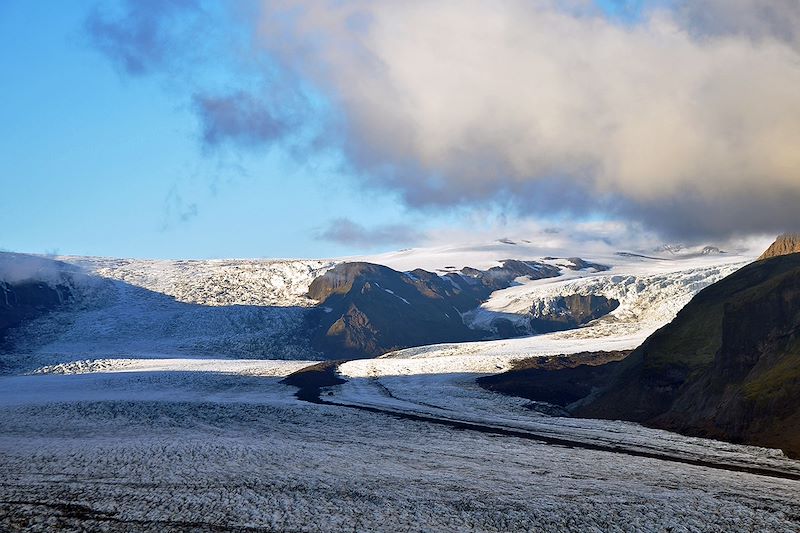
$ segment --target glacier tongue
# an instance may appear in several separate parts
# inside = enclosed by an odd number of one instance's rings
[[[198,357],[313,360],[325,356],[311,345],[309,310],[318,303],[306,296],[311,282],[342,261],[330,260],[188,260],[178,261],[63,257],[59,260],[97,275],[102,282],[86,288],[80,305],[39,318],[14,333],[15,350],[40,366],[90,358],[165,357]],[[557,278],[534,280],[518,277],[511,288],[495,291],[480,307],[464,314],[465,322],[473,328],[487,330],[498,317],[523,326],[530,320],[532,309],[553,310],[564,297],[593,295],[620,302],[612,312],[575,330],[523,338],[416,347],[396,352],[374,364],[391,366],[380,371],[395,373],[468,371],[496,372],[519,358],[540,355],[633,348],[653,331],[670,320],[695,293],[756,257],[749,252],[654,257],[610,252],[581,255],[578,250],[551,250],[524,243],[512,245],[500,242],[490,245],[413,250],[371,259],[398,267],[441,265],[440,275],[460,264],[487,266],[509,258],[538,260],[562,272]],[[398,368],[387,359],[414,361]],[[421,363],[421,358],[437,358],[437,362]],[[561,251],[559,258],[548,254]]]
[[[128,284],[171,296],[180,302],[212,306],[250,305],[287,307],[291,306],[310,307],[316,303],[306,297],[310,283],[335,265],[337,261],[323,260],[142,260],[76,258],[75,262],[106,278],[122,281]]]

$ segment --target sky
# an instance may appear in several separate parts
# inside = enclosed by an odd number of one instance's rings
[[[304,1],[131,0],[51,2],[1,0],[0,5],[0,125],[0,248],[21,252],[159,258],[266,257],[330,257],[388,250],[477,235],[499,238],[552,227],[604,227],[623,239],[646,234],[667,242],[710,242],[735,236],[798,229],[800,221],[800,4],[793,0],[613,1],[568,0]]]

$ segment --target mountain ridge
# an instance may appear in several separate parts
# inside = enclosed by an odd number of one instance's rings
[[[800,252],[800,233],[784,233],[776,238],[776,239],[758,259],[758,260],[762,260],[783,255]]]

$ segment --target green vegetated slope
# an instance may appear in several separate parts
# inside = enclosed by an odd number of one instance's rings
[[[547,376],[534,375],[527,383],[512,371],[506,378],[499,376],[483,386],[543,401],[567,397],[571,401],[565,407],[573,416],[630,420],[687,434],[780,448],[794,456],[800,456],[800,252],[760,259],[701,291],[670,323],[653,334],[624,360],[594,367],[583,366],[554,370]],[[564,395],[555,389],[563,383]],[[552,384],[542,388],[543,379]]]
[[[678,315],[673,322],[655,333],[620,365],[608,386],[574,405],[572,412],[578,416],[628,419],[691,434],[782,448],[800,456],[800,254],[790,254],[756,262],[700,292]]]

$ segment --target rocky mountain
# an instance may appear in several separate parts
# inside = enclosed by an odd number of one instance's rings
[[[549,378],[536,375],[526,384],[515,375],[513,393],[537,400],[559,403],[574,416],[631,420],[688,434],[780,448],[790,454],[800,456],[800,254],[795,253],[757,261],[699,292],[671,323],[657,331],[623,361],[593,367],[583,366],[552,371]],[[510,375],[487,384],[496,387],[513,379]],[[551,383],[545,390],[541,385],[542,380]]]
[[[759,258],[759,260],[795,253],[800,253],[800,233],[786,233],[779,236],[776,240]]]
[[[530,322],[532,331],[538,333],[545,333],[557,331],[562,331],[579,327],[607,314],[619,307],[619,300],[605,297],[601,295],[587,295],[573,294],[558,297],[551,302],[538,301],[532,308]]]
[[[485,270],[469,268],[440,275],[420,269],[407,272],[399,272],[385,266],[359,262],[339,264],[312,282],[309,288],[308,297],[318,301],[320,306],[319,325],[314,337],[314,343],[318,350],[336,357],[375,356],[397,349],[434,343],[471,341],[487,337],[488,332],[471,329],[464,324],[462,313],[475,308],[493,292],[510,286],[518,278],[541,279],[560,275],[560,269],[547,264],[530,261],[505,260],[501,265]]]

